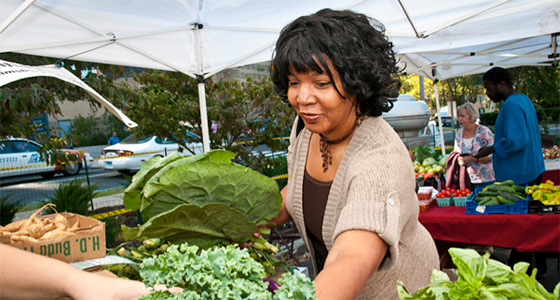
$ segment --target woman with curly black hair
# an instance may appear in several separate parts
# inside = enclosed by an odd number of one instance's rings
[[[419,206],[415,191],[414,171],[406,148],[394,130],[380,116],[390,109],[387,98],[397,96],[400,85],[392,45],[384,34],[383,25],[362,14],[325,9],[311,15],[300,17],[282,30],[272,60],[271,75],[276,91],[293,106],[298,115],[293,126],[288,153],[288,185],[281,191],[284,199],[279,215],[269,221],[277,225],[293,219],[312,256],[315,277],[316,293],[319,299],[397,299],[397,279],[412,291],[429,284],[432,271],[439,268],[438,253],[429,232],[418,222]]]

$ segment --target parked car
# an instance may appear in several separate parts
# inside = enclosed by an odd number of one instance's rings
[[[179,144],[171,139],[152,136],[148,137],[144,136],[135,136],[132,134],[121,141],[120,143],[104,148],[101,153],[101,163],[104,169],[109,170],[114,170],[123,173],[135,172],[141,169],[141,163],[152,157],[157,156],[164,157],[175,151],[184,156],[192,155],[191,152],[185,149],[179,153]],[[203,153],[203,147],[202,143],[188,143],[187,146],[197,154]],[[200,139],[200,137],[190,132],[186,135]]]
[[[442,126],[452,126],[454,121],[452,116],[448,113],[448,107],[443,107],[440,109]],[[437,127],[438,125],[438,113],[435,113],[434,116],[434,120]]]
[[[0,178],[6,177],[37,174],[47,178],[52,178],[56,173],[61,173],[67,176],[73,176],[79,174],[81,169],[85,167],[85,162],[89,168],[93,165],[93,160],[89,153],[83,152],[85,156],[81,156],[80,151],[63,149],[59,150],[64,152],[78,155],[82,161],[81,163],[77,162],[73,162],[66,164],[47,165],[41,158],[37,150],[43,146],[35,141],[22,138],[9,138],[0,140]]]

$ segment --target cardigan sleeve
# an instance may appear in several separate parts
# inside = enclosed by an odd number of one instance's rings
[[[387,182],[386,178],[378,173],[375,177],[375,170],[372,172],[363,173],[353,178],[348,191],[348,195],[346,203],[342,210],[334,231],[334,240],[340,234],[349,230],[364,230],[376,233],[388,246],[388,254],[381,264],[380,269],[391,268],[398,259],[399,251],[399,242],[403,224],[399,224],[401,219],[401,202],[397,191],[391,189]]]

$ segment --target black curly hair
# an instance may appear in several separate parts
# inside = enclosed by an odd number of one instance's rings
[[[314,14],[300,17],[287,26],[283,28],[277,41],[271,64],[271,76],[275,91],[287,102],[287,95],[290,71],[290,66],[299,73],[306,73],[312,70],[322,74],[324,69],[332,81],[334,80],[323,55],[329,58],[340,75],[342,86],[348,94],[355,95],[362,114],[373,116],[379,116],[393,108],[387,98],[398,97],[400,85],[400,80],[396,75],[398,71],[393,45],[384,34],[385,28],[380,22],[365,15],[348,10],[340,10],[323,9]]]

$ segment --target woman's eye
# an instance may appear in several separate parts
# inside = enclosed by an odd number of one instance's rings
[[[296,81],[290,81],[289,84],[289,86],[294,86],[300,83]]]
[[[318,86],[321,87],[326,87],[330,86],[331,83],[329,82],[322,82],[318,83]]]

